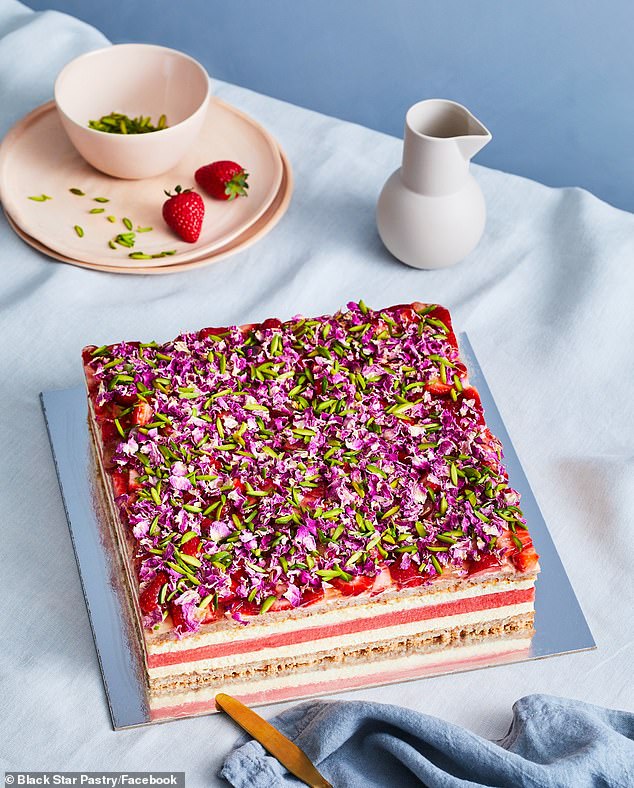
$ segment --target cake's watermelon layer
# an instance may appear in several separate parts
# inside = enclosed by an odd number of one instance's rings
[[[227,691],[247,705],[260,705],[299,699],[320,695],[389,684],[452,672],[464,671],[492,664],[501,664],[527,658],[530,652],[530,633],[525,636],[451,648],[440,654],[411,655],[403,660],[398,660],[398,667],[388,668],[391,663],[381,662],[373,672],[339,676],[336,670],[331,671],[333,678],[324,680],[324,670],[315,671],[287,679],[287,683],[281,684],[274,679],[269,681],[271,688],[248,692],[248,683],[233,687],[229,686],[213,690],[206,689],[189,692],[190,699],[179,703],[151,706],[150,716],[153,721],[212,713],[217,710],[213,699],[218,692]]]
[[[236,654],[253,653],[266,649],[282,647],[290,644],[307,643],[337,636],[369,632],[396,625],[447,617],[482,610],[496,610],[513,605],[534,600],[534,586],[530,588],[475,596],[437,605],[427,605],[417,608],[387,613],[369,618],[361,618],[325,626],[311,626],[301,630],[254,639],[203,646],[192,649],[148,655],[148,668],[185,664],[202,660]]]

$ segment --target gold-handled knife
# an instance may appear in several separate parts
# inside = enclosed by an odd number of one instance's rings
[[[226,694],[222,693],[215,696],[215,700],[217,707],[224,711],[239,725],[254,738],[290,772],[312,788],[334,788],[331,784],[321,775],[304,752],[267,721],[236,699]]]

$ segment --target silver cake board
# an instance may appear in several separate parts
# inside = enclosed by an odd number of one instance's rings
[[[115,730],[152,723],[147,699],[144,668],[122,579],[122,567],[105,514],[101,511],[95,481],[87,417],[87,403],[85,386],[42,392],[41,400],[80,576],[113,724]],[[489,429],[501,442],[511,485],[521,493],[523,509],[535,547],[540,556],[541,571],[536,584],[535,611],[535,632],[529,651],[512,661],[523,661],[596,648],[595,642],[486,381],[467,336],[463,333],[459,338],[463,358],[468,368],[470,381],[479,391]],[[481,668],[509,662],[508,656],[488,661]],[[441,666],[425,676],[453,672],[455,668],[449,666],[444,671]]]

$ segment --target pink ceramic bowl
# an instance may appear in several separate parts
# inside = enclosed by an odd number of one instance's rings
[[[122,44],[91,52],[76,58],[63,68],[55,83],[55,100],[63,126],[74,146],[84,159],[101,172],[120,178],[138,179],[156,176],[173,168],[185,154],[200,132],[206,115],[210,92],[209,78],[203,66],[192,58],[178,51],[159,46],[140,44]],[[162,114],[166,115],[168,128],[144,134],[112,134],[88,128],[88,122],[113,112],[122,113],[130,117],[149,116],[155,126]]]

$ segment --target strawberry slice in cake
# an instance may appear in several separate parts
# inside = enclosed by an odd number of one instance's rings
[[[334,315],[201,330],[165,343],[127,342],[83,349],[90,422],[98,468],[121,551],[147,670],[150,703],[154,718],[212,712],[214,694],[223,690],[253,704],[411,678],[449,667],[458,669],[528,649],[533,630],[534,585],[539,565],[515,490],[509,485],[499,442],[487,428],[477,391],[469,383],[446,308],[418,303],[372,311],[361,301]]]

